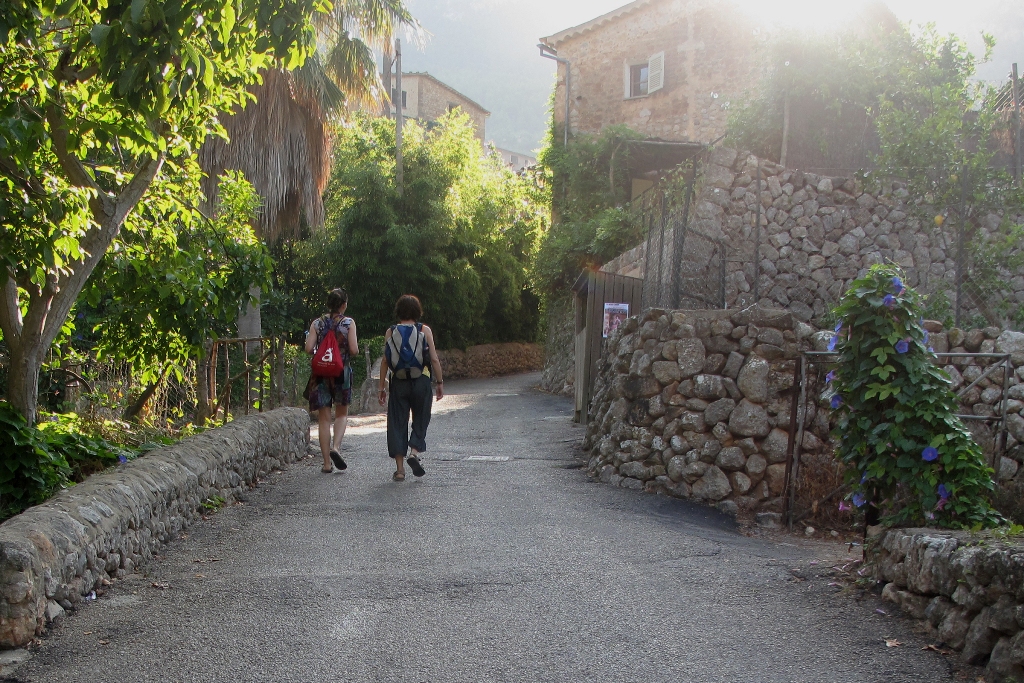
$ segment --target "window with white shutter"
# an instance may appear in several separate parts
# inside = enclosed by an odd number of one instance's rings
[[[664,87],[664,69],[665,53],[662,51],[650,57],[648,61],[647,90],[648,94],[658,91]]]

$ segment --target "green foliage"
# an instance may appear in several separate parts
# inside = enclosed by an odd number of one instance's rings
[[[394,179],[394,121],[360,116],[336,131],[334,169],[325,197],[327,220],[325,229],[281,252],[294,260],[281,266],[296,278],[289,286],[309,308],[303,311],[304,324],[321,313],[327,290],[340,285],[350,293],[349,315],[356,319],[361,336],[380,335],[393,320],[393,305],[400,295],[411,292],[422,298],[425,322],[432,326],[441,349],[480,343],[535,339],[538,326],[538,304],[527,280],[527,269],[547,222],[546,190],[531,178],[514,175],[494,158],[485,157],[467,116],[457,111],[442,118],[428,130],[412,121],[404,129],[404,192],[399,196]]]
[[[41,503],[67,482],[72,472],[66,459],[49,448],[41,432],[32,426],[6,402],[0,402],[0,450],[4,455],[0,470],[0,519],[4,519],[28,507]]]
[[[162,171],[169,192],[200,144],[209,136],[224,132],[216,117],[251,100],[249,88],[259,80],[259,70],[273,66],[296,67],[315,49],[316,35],[312,18],[331,9],[327,0],[200,0],[196,2],[141,0],[13,0],[0,13],[0,234],[0,287],[14,294],[0,298],[0,325],[7,345],[16,360],[18,391],[8,398],[32,422],[36,416],[36,386],[40,360],[58,335],[82,288],[130,214]]]
[[[538,289],[547,293],[562,291],[572,284],[583,269],[600,265],[639,243],[643,238],[642,226],[625,207],[630,198],[630,178],[629,173],[630,147],[626,141],[642,139],[642,135],[622,125],[608,127],[598,136],[575,135],[568,146],[564,146],[560,137],[550,132],[547,144],[541,153],[540,160],[550,175],[552,210],[557,219],[543,239],[533,270]],[[613,154],[615,159],[614,173],[611,169]]]
[[[900,271],[892,266],[874,265],[864,277],[855,280],[836,309],[839,357],[833,389],[832,405],[837,414],[838,457],[846,466],[846,476],[853,489],[852,499],[857,506],[874,505],[887,515],[883,521],[889,524],[916,524],[925,522],[947,527],[995,526],[1002,520],[991,507],[986,496],[993,489],[992,470],[985,465],[982,452],[956,414],[958,405],[947,374],[933,363],[926,332],[919,323],[923,303],[918,293],[903,286]]]
[[[49,451],[57,454],[65,460],[71,469],[69,480],[79,482],[91,474],[135,457],[135,451],[111,443],[99,435],[92,433],[88,422],[74,414],[57,414],[44,417],[37,427]]]
[[[92,326],[94,348],[99,359],[108,358],[129,363],[134,375],[144,384],[155,383],[168,368],[181,380],[186,363],[204,353],[203,342],[215,336],[231,336],[240,308],[248,302],[251,288],[267,286],[272,263],[268,253],[249,226],[259,208],[259,199],[251,185],[239,173],[229,172],[221,177],[217,209],[210,218],[200,213],[199,169],[190,161],[177,176],[158,179],[151,190],[150,198],[128,222],[83,293],[78,309],[79,318]]]

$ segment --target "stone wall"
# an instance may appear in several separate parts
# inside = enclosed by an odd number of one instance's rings
[[[851,281],[872,264],[894,261],[906,271],[907,283],[925,293],[945,292],[950,301],[954,299],[956,227],[951,220],[938,227],[932,220],[922,221],[906,190],[893,183],[875,193],[867,192],[860,181],[851,177],[828,177],[786,168],[734,150],[719,147],[711,153],[695,203],[694,227],[725,242],[731,252],[726,275],[726,301],[728,308],[742,308],[755,303],[754,228],[758,200],[761,204],[761,233],[759,275],[760,305],[787,308],[800,321],[818,319],[834,306]],[[994,298],[1016,305],[1024,303],[1024,275],[1007,273],[1005,289]],[[614,273],[643,273],[643,249],[633,249],[609,264]],[[964,307],[966,320],[987,312],[998,318],[989,301],[977,296]],[[982,220],[978,238],[987,238],[1003,218],[993,213]],[[759,163],[762,175],[760,197],[757,192],[757,170]],[[967,296],[974,292],[969,279],[964,288]]]
[[[445,379],[484,378],[541,370],[544,366],[544,349],[540,344],[528,343],[503,343],[472,346],[465,350],[447,350],[438,352]]]
[[[0,647],[22,646],[34,638],[44,627],[112,577],[120,577],[144,563],[161,546],[203,515],[203,503],[215,495],[230,503],[261,474],[303,457],[309,440],[309,415],[304,409],[284,408],[266,413],[245,417],[99,474],[0,524]]]
[[[545,364],[540,386],[542,390],[564,396],[573,396],[575,381],[575,330],[574,307],[572,296],[563,299],[550,301],[547,306],[548,329],[545,347]]]
[[[592,403],[592,419],[583,445],[590,453],[589,472],[603,481],[626,487],[706,501],[734,515],[781,512],[788,443],[794,363],[816,331],[783,310],[756,307],[734,311],[667,311],[649,308],[641,317],[629,319],[607,340]],[[807,427],[802,445],[804,452],[817,453],[824,448],[829,426],[827,411],[808,406]]]
[[[963,659],[972,664],[986,664],[990,681],[1024,681],[1024,546],[1018,538],[1008,542],[997,537],[929,529],[893,529],[885,532],[869,546],[870,568],[876,580],[885,583],[881,596],[900,605],[906,614],[921,621],[933,637],[962,652]]]
[[[597,134],[609,125],[625,124],[647,136],[666,140],[711,142],[726,131],[728,104],[756,83],[757,63],[753,57],[757,44],[750,38],[755,27],[734,7],[717,2],[684,0],[655,0],[611,13],[614,18],[600,20],[542,39],[571,62],[570,122],[572,131]],[[626,97],[626,71],[630,65],[646,63],[649,57],[664,51],[664,89],[639,97]],[[559,79],[554,98],[554,115],[557,125],[564,121],[564,66],[559,65]]]

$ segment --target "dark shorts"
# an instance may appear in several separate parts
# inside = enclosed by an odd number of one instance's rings
[[[307,395],[310,411],[315,412],[323,408],[328,408],[333,405],[348,406],[351,400],[351,367],[346,367],[344,376],[335,379],[311,377],[307,387]]]

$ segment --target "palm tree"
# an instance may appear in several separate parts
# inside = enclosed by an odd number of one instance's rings
[[[380,106],[389,98],[377,70],[374,48],[390,56],[392,37],[401,29],[423,32],[402,0],[337,0],[331,13],[321,15],[317,26],[320,49],[297,70],[269,69],[262,72],[262,83],[252,90],[255,101],[222,120],[228,138],[209,137],[199,151],[199,161],[206,175],[201,185],[210,207],[217,205],[217,179],[226,170],[241,170],[262,198],[262,209],[253,227],[268,245],[283,236],[300,237],[303,225],[314,230],[325,222],[322,195],[329,177],[331,157],[330,123],[349,109]],[[239,313],[238,330],[240,337],[261,337],[262,325],[258,300]],[[208,384],[200,379],[198,386],[201,419],[207,415],[210,404]],[[205,358],[200,364],[198,376],[204,379],[207,370]]]
[[[210,204],[215,206],[217,177],[225,170],[241,170],[263,199],[262,212],[254,228],[266,242],[276,241],[281,235],[298,236],[303,222],[312,229],[321,226],[325,217],[321,197],[330,171],[330,121],[345,110],[363,106],[379,106],[388,96],[377,71],[373,49],[390,54],[392,38],[400,28],[421,31],[402,0],[339,0],[330,14],[322,15],[319,24],[320,51],[294,72],[276,69],[263,71],[263,83],[252,91],[256,101],[222,121],[229,138],[209,138],[200,150],[200,162],[207,175],[203,188]]]

